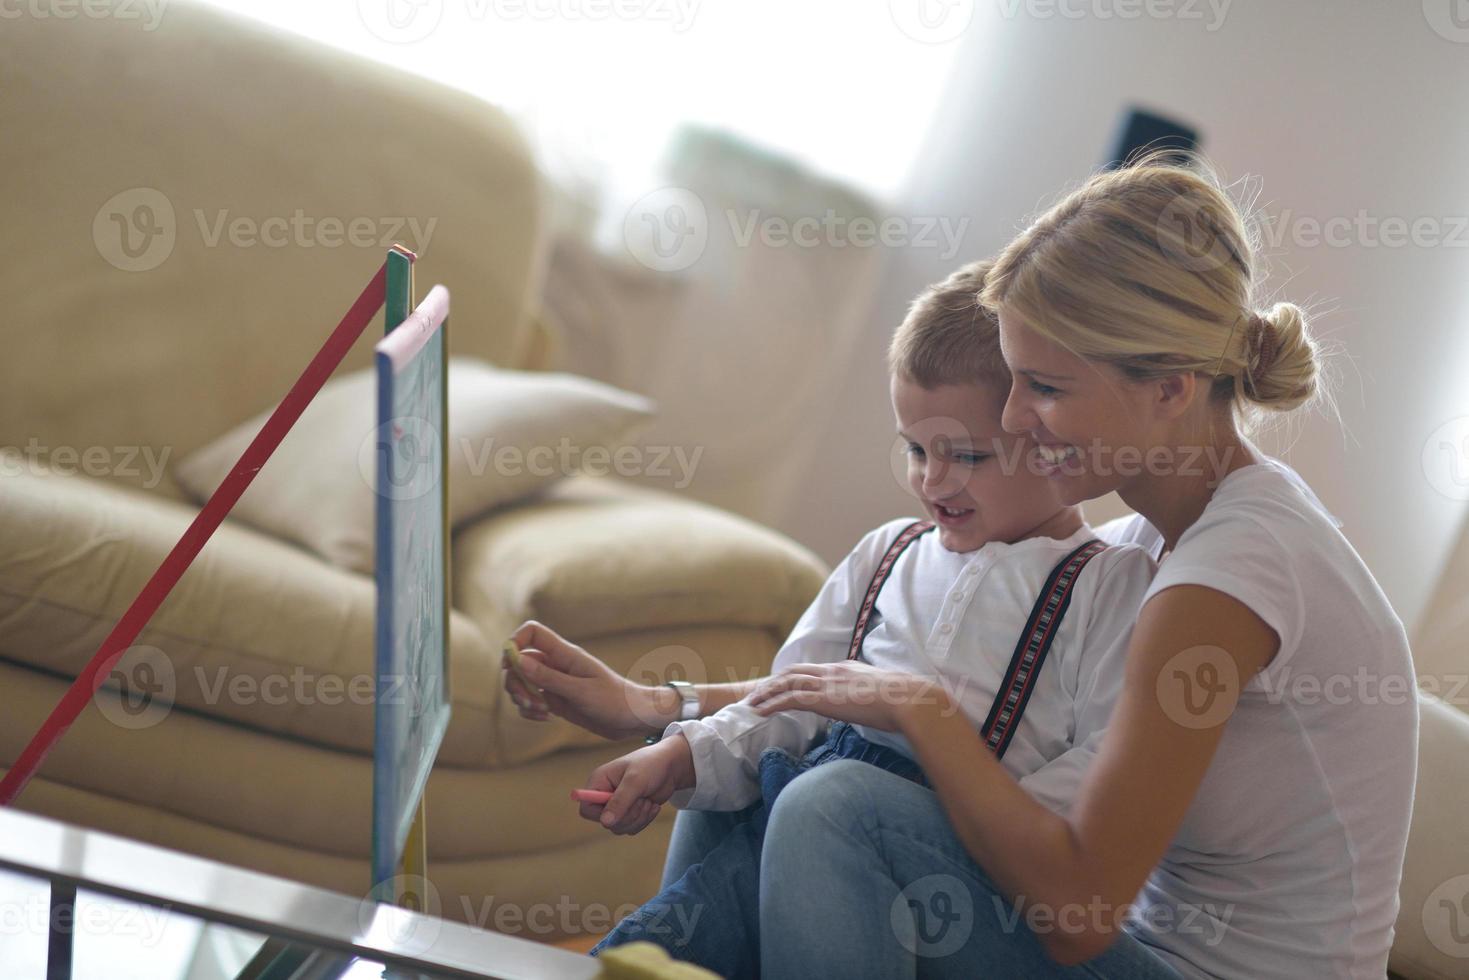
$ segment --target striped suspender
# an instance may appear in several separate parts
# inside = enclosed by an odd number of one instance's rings
[[[1069,606],[1074,584],[1087,563],[1107,546],[1094,539],[1076,548],[1055,566],[1031,611],[990,711],[980,732],[988,748],[998,757],[1002,757],[1014,735],[1059,627]],[[919,521],[909,526],[893,542],[875,571],[857,618],[847,659],[859,658],[865,638],[877,624],[871,620],[876,600],[898,558],[914,540],[934,527],[933,522]]]
[[[1003,681],[981,731],[987,745],[998,757],[1002,757],[1012,738],[1031,694],[1035,677],[1039,674],[1071,599],[1072,588],[1080,572],[1091,559],[1107,547],[1102,542],[1093,540],[1075,549],[1054,568],[1028,619],[1025,631],[1019,639]]]
[[[849,648],[847,660],[859,658],[864,640],[876,623],[870,620],[877,598],[897,559],[912,542],[935,526],[932,522],[918,521],[908,526],[892,543],[875,571],[857,618]]]

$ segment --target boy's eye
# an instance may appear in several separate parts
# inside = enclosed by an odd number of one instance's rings
[[[975,466],[991,458],[993,454],[973,452],[950,452],[947,457],[954,463],[967,466]],[[915,443],[909,443],[906,450],[909,455],[918,458],[926,457],[926,453],[923,447]]]
[[[1031,378],[1028,383],[1031,390],[1040,395],[1049,397],[1058,393],[1059,389],[1046,385]]]

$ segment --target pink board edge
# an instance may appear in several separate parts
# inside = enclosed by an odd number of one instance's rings
[[[394,375],[400,373],[447,319],[450,305],[450,297],[448,289],[440,284],[433,287],[423,301],[409,315],[406,319],[375,346],[375,351],[387,357],[393,366]]]

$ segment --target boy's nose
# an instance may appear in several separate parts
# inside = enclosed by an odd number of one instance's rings
[[[930,458],[925,468],[923,484],[925,494],[931,498],[940,498],[950,495],[955,488],[951,485],[956,482],[954,475],[956,467],[946,460]]]

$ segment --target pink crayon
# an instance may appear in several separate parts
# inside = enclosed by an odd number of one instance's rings
[[[600,804],[606,804],[612,797],[613,793],[609,791],[586,789],[572,789],[569,796],[573,801]]]

